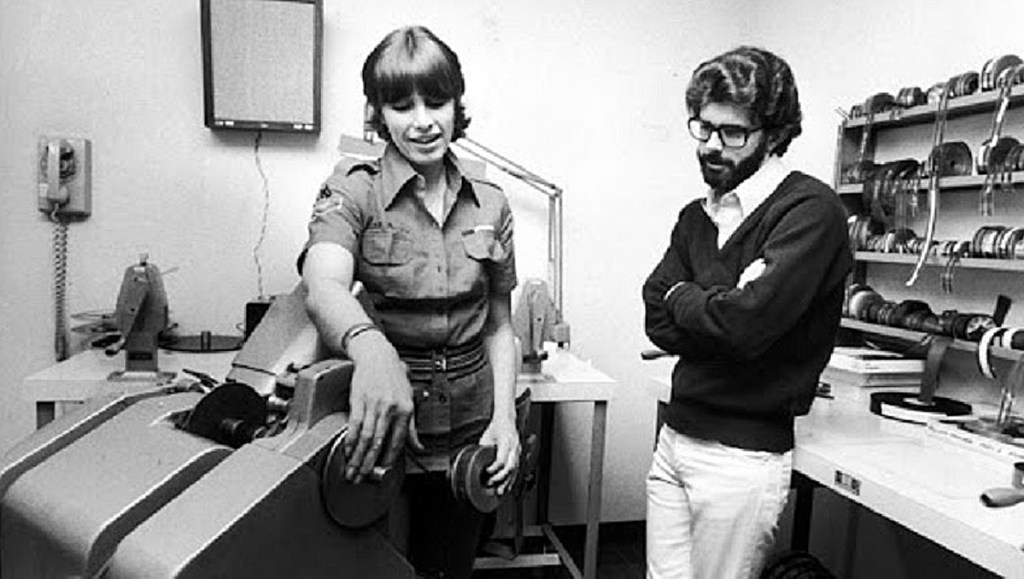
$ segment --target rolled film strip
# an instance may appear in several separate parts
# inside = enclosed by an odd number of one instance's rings
[[[864,102],[863,109],[864,114],[869,115],[877,114],[889,111],[900,107],[899,106],[896,99],[891,93],[881,92],[868,97]]]
[[[919,254],[909,278],[905,281],[905,286],[910,287],[915,284],[923,268],[932,244],[934,240],[939,208],[939,195],[941,188],[941,169],[937,163],[942,159],[936,159],[930,156],[926,166],[930,172],[927,192],[928,206],[928,215],[925,233],[924,250]],[[933,128],[931,156],[940,150],[945,140],[945,131],[948,118],[948,86],[951,80],[941,86],[940,98],[936,108],[935,121]]]
[[[999,136],[993,144],[992,139],[986,139],[979,148],[976,160],[976,169],[978,174],[999,176],[1007,171],[1007,163],[1011,160],[1010,153],[1015,151],[1016,157],[1010,166],[1015,167],[1019,161],[1020,149],[1020,143],[1016,138],[1008,136]]]
[[[960,246],[954,242],[953,248],[949,251],[947,261],[940,276],[941,289],[946,293],[953,293],[954,283],[954,279],[956,268],[960,263],[962,252],[957,249]]]
[[[950,88],[951,91],[950,98],[958,98],[971,95],[978,91],[980,84],[980,76],[978,72],[974,71],[968,71],[955,76],[952,81]]]
[[[999,255],[997,242],[1000,235],[1004,233],[1008,228],[1000,225],[987,225],[979,228],[975,233],[970,243],[970,255],[981,258],[995,258]]]
[[[980,77],[980,89],[983,91],[989,91],[994,90],[1000,87],[1000,82],[1006,82],[1008,73],[1010,68],[1024,63],[1019,56],[1012,54],[1006,54],[988,60],[983,65]]]
[[[1005,349],[1023,349],[1024,343],[1024,330],[1017,327],[1008,327],[1005,332],[1001,333],[998,337],[999,342],[999,346]],[[1021,341],[1018,340],[1018,334],[1020,334]],[[1019,341],[1018,342],[1015,348],[1014,341]]]
[[[1014,259],[1013,248],[1020,240],[1024,239],[1024,227],[1009,227],[1000,233],[996,240],[996,248],[997,253],[996,257],[1000,259]]]
[[[382,518],[396,501],[400,493],[405,475],[405,459],[401,458],[389,467],[375,466],[361,483],[348,480],[345,474],[348,466],[348,460],[344,448],[345,431],[342,431],[332,443],[321,469],[320,477],[321,497],[325,511],[337,523],[343,527],[353,529],[365,527]]]
[[[917,393],[905,392],[877,392],[870,395],[870,411],[880,416],[904,422],[919,424],[924,424],[935,418],[942,417],[971,415],[972,408],[969,404],[948,398],[937,396],[927,403],[920,400]]]
[[[991,216],[994,211],[994,198],[993,194],[996,176],[1003,173],[1002,166],[1009,152],[1018,141],[1012,138],[1003,139],[1001,135],[1005,117],[1012,95],[1013,83],[1008,81],[1000,82],[997,77],[996,82],[999,86],[999,102],[992,120],[992,125],[989,138],[983,142],[979,151],[978,166],[978,171],[985,174],[985,179],[979,195],[979,211],[982,215]],[[1021,64],[1016,64],[1004,70],[1011,76],[1015,76],[1019,70],[1024,70]],[[1003,73],[999,72],[1000,79]]]
[[[884,298],[868,285],[855,285],[850,288],[848,306],[849,317],[863,321],[868,321],[868,312],[872,305],[884,302]]]
[[[983,225],[975,232],[970,242],[969,256],[979,258],[1012,260],[1020,259],[1024,256],[1017,251],[1024,238],[1024,227],[996,225]]]
[[[996,377],[991,365],[990,356],[990,350],[994,342],[998,337],[1007,330],[1003,327],[994,327],[986,330],[980,338],[976,356],[978,368],[982,375],[995,381]]]
[[[908,215],[912,209],[916,211],[916,192],[919,186],[920,163],[916,160],[907,158],[888,162],[879,166],[866,181],[862,193],[862,200],[874,219],[884,224],[887,229],[906,229],[908,222]]]
[[[997,326],[994,319],[991,315],[978,313],[968,313],[966,314],[961,314],[954,320],[953,331],[953,336],[958,339],[975,342],[979,341],[986,330]]]
[[[892,320],[889,325],[910,329],[917,329],[912,326],[919,324],[920,318],[929,315],[933,315],[930,306],[921,300],[908,299],[900,302],[894,309],[892,313]]]
[[[845,166],[842,171],[843,182],[849,184],[863,183],[868,179],[879,169],[880,165],[868,160],[863,161],[856,161]]]
[[[941,143],[933,148],[930,154],[926,169],[928,176],[958,176],[971,175],[973,168],[973,155],[969,146],[964,141],[950,141]]]
[[[453,459],[449,479],[452,492],[456,499],[467,502],[480,513],[490,513],[496,510],[501,502],[494,487],[487,486],[485,480],[488,476],[485,469],[496,459],[496,446],[468,445],[459,451]]]
[[[925,99],[927,104],[937,104],[941,102],[944,90],[947,84],[943,82],[939,82],[932,85],[926,92]],[[947,95],[948,97],[948,91],[945,91]]]
[[[905,87],[899,90],[896,96],[896,102],[900,107],[909,108],[927,103],[927,99],[925,91],[915,85],[910,87]]]
[[[1011,148],[1004,160],[1004,171],[1012,173],[1013,172],[1024,170],[1024,144],[1020,143]]]

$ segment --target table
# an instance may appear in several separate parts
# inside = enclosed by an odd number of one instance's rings
[[[542,365],[540,376],[519,376],[516,387],[520,392],[527,386],[531,391],[531,403],[541,407],[541,448],[537,489],[537,530],[555,547],[556,553],[542,554],[521,554],[510,560],[494,557],[478,559],[475,568],[482,569],[563,565],[574,578],[593,579],[596,575],[597,554],[601,504],[607,409],[608,402],[614,397],[616,381],[580,359],[568,350],[553,348],[547,350],[549,357]],[[548,520],[551,448],[555,404],[591,404],[593,409],[585,528],[585,542],[582,568],[575,563]]]
[[[539,376],[520,376],[517,382],[519,392],[528,386],[531,391],[531,403],[540,407],[542,445],[537,490],[538,495],[537,522],[527,533],[543,535],[555,549],[556,553],[522,554],[511,560],[494,557],[477,560],[478,568],[525,567],[564,565],[574,578],[593,579],[596,575],[597,552],[601,505],[607,407],[614,394],[616,381],[567,350],[551,347]],[[589,404],[593,406],[586,514],[586,534],[582,566],[577,565],[559,539],[548,519],[551,447],[555,404]],[[37,427],[59,417],[64,405],[75,404],[93,396],[149,389],[155,382],[113,382],[106,379],[110,373],[123,368],[123,356],[108,357],[100,350],[87,350],[26,378],[22,387],[23,397],[36,405]],[[220,381],[227,375],[236,352],[208,353],[161,352],[159,356],[159,369],[176,372],[186,369],[198,370]]]
[[[35,404],[37,428],[60,416],[65,407],[73,406],[93,396],[148,390],[158,383],[156,379],[132,381],[112,381],[108,379],[112,372],[124,369],[124,353],[107,357],[102,350],[90,349],[76,354],[65,360],[26,377],[22,384],[22,398]],[[218,380],[222,380],[231,368],[231,362],[237,352],[194,353],[159,350],[158,363],[161,372],[170,372],[179,377],[184,368],[208,374]]]
[[[1012,462],[998,460],[982,453],[968,450],[928,434],[925,427],[882,418],[869,412],[867,393],[835,391],[835,398],[817,398],[809,415],[796,420],[796,444],[793,455],[794,485],[797,492],[793,534],[794,542],[805,548],[814,489],[818,486],[825,487],[891,520],[1001,576],[1024,577],[1024,526],[1021,507],[994,509],[985,507],[978,498],[987,488],[1011,486]],[[670,378],[660,375],[649,382],[646,387],[663,405],[670,396]]]

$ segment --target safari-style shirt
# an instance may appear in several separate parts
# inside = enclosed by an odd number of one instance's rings
[[[507,198],[497,185],[465,175],[455,155],[448,151],[444,159],[448,183],[444,198],[442,223],[437,223],[416,193],[419,175],[394,146],[389,144],[380,160],[341,160],[321,189],[309,226],[309,238],[299,260],[300,272],[306,249],[317,243],[337,243],[352,253],[355,261],[354,279],[362,283],[376,312],[375,320],[399,353],[452,349],[478,342],[486,325],[491,295],[511,292],[517,283],[513,242],[513,220]],[[489,365],[481,372],[414,384],[417,408],[417,428],[422,433],[445,433],[489,418],[493,402],[493,381]]]

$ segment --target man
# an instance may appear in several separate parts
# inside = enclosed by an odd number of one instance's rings
[[[647,561],[649,578],[699,577],[704,578],[752,577],[758,574],[789,490],[794,417],[809,412],[820,373],[830,357],[840,318],[846,276],[852,266],[844,209],[834,191],[815,178],[787,168],[781,159],[793,139],[801,133],[801,112],[795,80],[786,61],[762,49],[742,46],[699,65],[686,92],[690,134],[697,140],[697,155],[708,194],[682,208],[667,250],[643,286],[647,334],[655,345],[680,357],[673,371],[672,392],[648,477]]]

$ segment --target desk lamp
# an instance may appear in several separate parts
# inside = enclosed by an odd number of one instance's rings
[[[543,341],[552,341],[564,347],[568,344],[570,337],[569,325],[564,321],[562,281],[563,277],[562,240],[562,189],[517,163],[472,139],[464,136],[453,144],[466,153],[485,163],[498,169],[545,195],[548,200],[548,273],[553,293],[553,300],[548,296],[546,283],[539,280],[528,280],[524,283],[513,319],[517,335],[521,342],[524,374],[540,374],[540,363],[548,356],[543,349]]]

